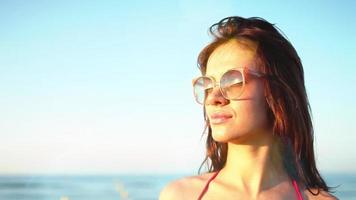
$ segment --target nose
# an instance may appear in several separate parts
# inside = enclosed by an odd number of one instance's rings
[[[205,104],[208,105],[225,105],[229,103],[229,100],[225,98],[221,92],[219,87],[214,87],[211,92],[211,93],[207,95],[206,102]]]

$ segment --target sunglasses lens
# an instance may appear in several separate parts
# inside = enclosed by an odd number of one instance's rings
[[[221,87],[225,97],[226,97],[231,100],[236,99],[239,97],[242,91],[243,85],[243,76],[241,72],[237,70],[232,70],[227,72],[222,76],[221,81]]]
[[[213,87],[213,83],[211,79],[206,77],[200,77],[195,81],[194,88],[194,94],[197,102],[201,104],[204,104],[206,97]]]
[[[230,100],[236,100],[241,94],[243,89],[244,81],[243,76],[241,72],[237,70],[231,70],[227,72],[221,77],[220,83],[222,84],[220,86],[222,90],[223,94],[224,97]],[[207,77],[199,77],[194,83],[193,90],[194,88],[194,94],[197,102],[201,104],[205,104],[206,98],[211,92],[212,91],[214,86],[213,82],[214,81]]]

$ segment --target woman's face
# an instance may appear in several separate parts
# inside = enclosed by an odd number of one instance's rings
[[[267,104],[264,95],[264,90],[263,83],[260,79],[245,74],[246,83],[243,92],[238,100],[228,100],[223,97],[218,87],[215,87],[211,93],[207,96],[205,108],[208,116],[210,126],[212,130],[212,136],[216,142],[232,142],[236,143],[253,142],[256,137],[265,134],[268,130],[268,124],[266,108]],[[228,70],[239,67],[249,68],[254,71],[258,71],[254,64],[257,45],[251,41],[243,40],[232,40],[215,49],[209,58],[207,65],[206,75],[214,77],[217,82],[219,82],[222,75]]]

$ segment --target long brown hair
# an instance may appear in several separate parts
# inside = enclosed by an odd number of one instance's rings
[[[202,74],[206,74],[206,66],[210,55],[217,47],[232,39],[247,39],[257,43],[256,61],[261,72],[268,75],[269,78],[263,79],[264,83],[264,90],[268,107],[268,115],[273,127],[273,134],[282,140],[281,154],[284,166],[288,174],[294,179],[304,184],[308,190],[312,193],[311,189],[314,188],[318,189],[317,195],[322,190],[327,191],[331,190],[321,176],[316,167],[313,144],[313,127],[311,119],[311,111],[307,96],[304,80],[304,75],[302,63],[295,49],[276,26],[261,18],[254,17],[250,18],[244,18],[236,16],[225,18],[210,27],[210,32],[215,39],[200,52],[198,59],[198,66]],[[207,164],[209,173],[215,171],[222,169],[226,162],[227,154],[227,144],[214,141],[206,113],[204,108],[204,117],[206,124],[203,135],[207,131],[206,150],[206,156],[199,169],[199,173],[204,163]]]

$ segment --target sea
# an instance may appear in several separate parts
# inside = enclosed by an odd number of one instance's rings
[[[159,193],[164,186],[171,181],[186,175],[181,174],[147,175],[129,174],[131,175],[37,175],[33,176],[25,175],[4,175],[0,176],[0,200],[158,200]],[[356,200],[356,174],[328,174],[323,176],[329,185],[334,187],[334,195],[343,200]]]

